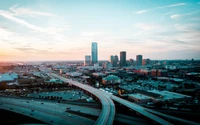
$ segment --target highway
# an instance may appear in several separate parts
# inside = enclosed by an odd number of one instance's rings
[[[72,114],[68,112],[66,112],[66,107],[69,107],[74,110],[78,110],[86,112],[87,110],[91,115],[93,111],[96,115],[100,113],[95,110],[96,109],[89,108],[87,107],[74,105],[57,103],[53,102],[37,100],[31,101],[33,100],[23,99],[24,98],[18,99],[20,98],[14,99],[16,98],[1,97],[0,101],[1,105],[0,107],[1,109],[10,110],[13,112],[14,112],[28,116],[45,122],[46,123],[51,124],[64,125],[62,124],[79,125],[88,125],[88,124],[92,125],[96,122],[95,121],[88,118],[82,117],[78,115]]]
[[[101,91],[94,88],[88,85],[82,84],[78,82],[70,80],[61,76],[59,76],[56,74],[50,73],[52,74],[47,74],[53,77],[57,78],[67,83],[69,83],[82,89],[87,91],[88,92],[89,92],[97,97],[101,102],[102,106],[102,110],[100,115],[95,123],[95,125],[112,125],[114,120],[115,114],[115,106],[112,100],[107,96],[101,96],[103,95]]]
[[[19,98],[0,98],[0,108],[23,114],[23,115],[27,115],[43,121],[47,123],[52,124],[52,121],[57,124],[78,124],[82,125],[86,124],[105,125],[112,125],[114,121],[115,117],[115,105],[113,101],[115,101],[125,106],[134,111],[135,111],[149,119],[157,123],[164,125],[168,125],[173,124],[165,120],[166,119],[172,119],[169,121],[177,121],[180,123],[186,124],[197,125],[198,123],[179,118],[175,117],[156,111],[149,109],[128,101],[116,96],[102,91],[86,84],[79,83],[79,82],[68,79],[53,73],[49,74],[52,77],[57,78],[67,83],[71,84],[80,88],[90,93],[98,98],[101,102],[102,106],[102,110],[97,112],[96,113],[94,109],[82,106],[76,106],[68,104],[56,103],[49,102],[44,101],[45,105],[40,103],[43,100],[36,100],[32,101],[28,99],[29,103],[27,103],[27,99],[20,100],[20,102],[19,103]],[[96,121],[76,115],[72,114],[75,116],[73,117],[70,116],[73,115],[68,112],[64,112],[66,111],[66,107],[70,107],[74,110],[71,111],[75,111],[79,110],[84,112],[86,115],[88,110],[88,114],[92,114],[95,116],[99,115],[98,119]]]
[[[114,120],[115,112],[116,111],[112,108],[115,107],[113,101],[110,101],[112,99],[122,104],[139,113],[145,116],[155,122],[158,123],[165,125],[170,125],[171,123],[155,115],[144,110],[144,108],[138,105],[125,100],[118,97],[101,91],[97,89],[87,85],[85,85],[76,81],[73,81],[58,75],[53,73],[49,74],[49,75],[59,79],[63,81],[81,88],[89,92],[90,92],[98,97],[101,101],[103,108],[102,107],[102,112],[99,118],[97,121],[97,123],[100,122],[99,120],[103,120],[105,121],[101,123],[104,124],[109,123],[109,120]],[[103,100],[100,99],[104,98],[103,99]],[[110,102],[108,102],[109,99]],[[108,115],[111,114],[113,115]],[[106,118],[107,117],[109,118]],[[113,118],[110,118],[111,117]]]
[[[114,109],[110,109],[114,107],[114,105],[113,101],[110,101],[110,98],[111,99],[139,113],[157,123],[164,125],[168,125],[173,124],[159,117],[158,116],[161,116],[167,118],[167,119],[170,118],[176,121],[179,121],[183,123],[194,125],[198,124],[197,123],[190,121],[175,117],[164,114],[150,109],[148,109],[136,104],[123,99],[113,95],[100,91],[100,90],[87,85],[85,85],[76,81],[73,81],[63,77],[56,74],[51,73],[51,76],[55,77],[64,81],[65,82],[72,84],[85,90],[92,93],[97,96],[97,97],[101,99],[103,96],[104,100],[103,101],[101,100],[103,106],[102,111],[103,113],[98,120],[102,119],[106,121],[106,116],[109,116],[108,113],[106,114],[104,110],[109,110],[109,112],[112,112],[112,116],[113,118],[110,118],[113,120],[114,119]],[[105,101],[107,100],[108,101],[109,99],[110,102],[106,104]],[[108,104],[112,105],[109,108]],[[107,121],[108,122],[109,122],[108,118]],[[103,114],[104,114],[104,116],[102,116]],[[157,116],[155,115],[159,115]],[[105,121],[104,123],[106,123]]]

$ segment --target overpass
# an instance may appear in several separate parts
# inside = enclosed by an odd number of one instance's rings
[[[112,99],[113,100],[139,113],[153,121],[160,124],[164,125],[168,125],[173,124],[159,117],[157,116],[159,116],[163,117],[167,119],[171,119],[175,121],[177,121],[181,123],[193,125],[198,125],[198,123],[183,119],[175,117],[162,113],[146,108],[145,108],[141,106],[123,99],[118,97],[101,91],[97,89],[81,83],[74,81],[68,79],[63,77],[56,74],[51,73],[52,76],[62,80],[76,86],[81,88],[89,92],[92,92],[93,94],[97,93],[99,98],[106,98],[108,100]],[[103,103],[101,100],[103,106],[106,107],[109,103],[105,105],[105,104],[104,100]],[[112,101],[110,104],[113,106],[109,106],[113,108],[114,108],[114,105]],[[102,112],[106,112],[104,110],[106,109],[104,108],[102,108]],[[114,118],[114,116],[113,115],[111,119],[112,121]],[[114,113],[115,112],[109,111],[113,113],[111,114],[114,115]],[[103,114],[102,113],[100,117],[102,117]],[[102,118],[100,118],[97,120],[101,119],[102,121]],[[109,107],[107,108],[108,110],[109,108]],[[113,111],[115,110],[113,109],[112,109]],[[104,120],[107,118],[103,119]],[[106,123],[105,121],[104,123]],[[100,96],[102,97],[99,97]],[[107,121],[108,123],[108,120]]]
[[[112,100],[107,96],[103,96],[102,92],[88,85],[85,85],[75,81],[70,80],[66,78],[59,76],[56,74],[50,73],[52,74],[47,74],[49,75],[57,78],[63,81],[78,87],[88,92],[89,92],[97,97],[101,102],[102,106],[102,110],[100,115],[95,123],[95,125],[112,125],[114,120],[115,114],[115,106]]]
[[[104,120],[103,121],[102,123],[106,124],[110,123],[109,124],[113,123],[114,118],[115,114],[114,104],[112,100],[111,99],[120,103],[126,106],[127,106],[133,110],[140,113],[141,114],[145,116],[153,121],[155,121],[157,123],[164,124],[162,125],[167,125],[172,124],[165,120],[150,113],[145,110],[144,109],[144,108],[140,106],[129,102],[116,96],[112,95],[109,94],[101,91],[93,87],[86,85],[83,84],[76,81],[73,81],[58,75],[53,73],[52,73],[48,75],[55,77],[68,83],[76,86],[89,92],[90,92],[99,98],[102,104],[102,112],[100,116],[97,121],[97,125],[100,121]],[[112,122],[109,121],[112,120]],[[110,118],[105,118],[108,117]],[[103,101],[102,99],[103,97]]]
[[[32,101],[32,99],[22,98],[17,98],[1,97],[0,100],[0,109],[8,110],[20,114],[37,119],[44,122],[48,124],[63,125],[63,124],[78,125],[86,125],[88,124],[93,125],[95,122],[96,121],[86,118],[73,114],[66,112],[66,107],[71,107],[74,109],[84,110],[86,108],[90,111],[92,109],[87,107],[78,106],[74,106],[69,104],[53,103],[49,101],[36,100]]]

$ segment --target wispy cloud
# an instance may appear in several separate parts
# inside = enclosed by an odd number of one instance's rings
[[[64,31],[68,29],[69,27],[70,26],[56,27],[49,27],[45,28],[34,25],[29,23],[22,19],[15,17],[14,14],[9,12],[10,11],[0,10],[0,16],[4,16],[3,17],[13,21],[22,25],[33,30],[49,34],[56,34]]]
[[[134,25],[134,27],[144,30],[152,30],[158,28],[159,28],[159,26],[155,24],[151,23],[138,23]]]
[[[200,10],[196,10],[188,13],[180,14],[174,14],[170,16],[170,18],[176,20],[184,18],[190,16],[194,16],[199,17],[200,11]],[[190,19],[192,19],[191,17]]]
[[[44,16],[55,17],[56,15],[50,13],[38,11],[26,8],[20,7],[17,6],[19,5],[15,5],[9,8],[9,9],[14,12],[15,17],[16,16],[20,16],[23,15],[33,17],[40,16]]]
[[[190,31],[196,32],[200,32],[200,28],[198,24],[175,24],[175,28],[179,31],[185,31],[192,32]]]
[[[153,10],[162,9],[174,7],[187,5],[185,4],[187,3],[175,3],[177,4],[173,4],[165,6],[159,6],[155,4],[152,4],[157,7],[149,9],[141,10],[134,12],[134,13],[138,14],[142,14]]]
[[[85,36],[86,37],[91,36],[95,36],[102,35],[102,33],[100,32],[92,32],[88,31],[90,32],[86,31],[82,31],[84,32],[81,32],[81,36]]]

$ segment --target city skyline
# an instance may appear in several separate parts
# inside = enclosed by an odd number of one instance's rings
[[[145,58],[149,58],[153,60],[188,59],[200,59],[200,29],[199,25],[200,17],[200,0],[195,0],[191,1],[187,0],[182,0],[164,1],[160,2],[155,0],[123,0],[125,1],[112,0],[108,1],[104,0],[99,1],[85,0],[84,2],[80,0],[71,1],[67,0],[60,1],[48,0],[23,1],[19,0],[13,1],[5,1],[0,3],[0,61],[28,61],[51,60],[84,60],[85,55],[90,55],[91,51],[91,43],[95,40],[98,44],[98,60],[107,60],[110,55],[119,55],[122,50],[126,51],[127,60],[131,58],[135,59],[135,56],[141,54]]]

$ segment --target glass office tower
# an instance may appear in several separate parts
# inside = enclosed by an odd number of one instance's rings
[[[96,42],[92,42],[92,49],[91,47],[92,51],[91,49],[92,60],[92,64],[98,63],[98,50],[97,43]]]

